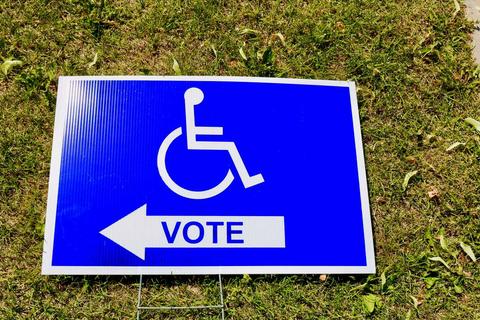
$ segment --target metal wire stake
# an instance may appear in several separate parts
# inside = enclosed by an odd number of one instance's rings
[[[219,275],[219,289],[220,295],[221,309],[221,319],[224,320],[225,318],[225,308],[223,296],[223,292],[222,277],[220,273]]]
[[[225,320],[225,307],[223,295],[223,287],[221,274],[219,274],[219,287],[220,305],[211,305],[189,306],[160,306],[156,307],[152,306],[141,306],[141,293],[143,281],[143,275],[140,275],[139,280],[139,285],[137,299],[137,313],[136,320],[140,320],[140,314],[141,310],[174,310],[197,309],[221,309],[221,320]]]
[[[137,300],[137,315],[136,319],[138,320],[140,319],[141,301],[141,293],[143,276],[141,275],[140,274],[139,281],[139,286]]]

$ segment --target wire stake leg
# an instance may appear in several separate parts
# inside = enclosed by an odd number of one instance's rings
[[[202,309],[220,309],[221,313],[221,319],[225,320],[225,306],[223,294],[223,287],[222,278],[221,274],[218,275],[219,285],[219,292],[220,304],[216,305],[207,305],[185,306],[141,306],[141,299],[143,280],[143,275],[140,275],[139,280],[139,284],[137,298],[137,310],[136,319],[140,320],[140,316],[141,310],[180,310],[193,309],[197,310]]]

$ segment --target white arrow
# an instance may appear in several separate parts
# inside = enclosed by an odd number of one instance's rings
[[[146,248],[285,248],[284,216],[278,216],[147,216],[147,206],[144,205],[100,231],[102,235],[144,260]]]

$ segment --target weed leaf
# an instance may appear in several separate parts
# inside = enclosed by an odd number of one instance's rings
[[[370,294],[362,296],[362,300],[364,308],[368,314],[370,314],[374,312],[375,308],[375,306],[378,306],[380,302],[380,298],[377,296],[373,294]]]
[[[417,308],[421,303],[417,298],[412,295],[410,295],[411,300],[412,298],[413,304],[415,309],[417,309]]]
[[[95,53],[93,61],[88,64],[88,68],[90,68],[94,66],[97,62],[98,57],[98,53]]]
[[[256,35],[260,32],[258,31],[253,29],[246,28],[242,29],[239,33],[239,34],[244,35],[244,34],[251,35]]]
[[[365,290],[365,288],[367,288],[368,283],[363,283],[365,284],[361,284],[352,288],[351,290],[350,288],[350,292],[360,290]]]
[[[468,245],[462,242],[459,243],[464,252],[468,255],[473,262],[476,262],[476,257],[471,247]]]
[[[278,32],[279,33],[275,33],[273,36],[278,38],[284,47],[286,47],[286,44],[284,36],[283,37],[282,33]]]
[[[440,257],[436,256],[438,257],[433,257],[429,258],[429,260],[439,262],[443,264],[446,268],[450,270],[450,266]]]
[[[172,67],[176,75],[180,75],[182,74],[181,69],[176,59],[174,57],[173,60],[173,65]]]
[[[218,57],[217,51],[214,45],[212,44],[211,43],[210,47],[212,50],[214,54],[215,58],[219,58]]]
[[[248,59],[243,49],[243,47],[240,47],[239,50],[239,52],[242,58],[246,61],[248,60]]]
[[[469,117],[470,118],[466,118],[464,121],[473,126],[476,130],[480,132],[480,122],[474,119]]]
[[[454,2],[455,10],[452,15],[452,17],[455,17],[458,13],[460,10],[460,5],[458,1],[457,0],[453,0]]]
[[[22,61],[13,59],[11,58],[7,58],[9,59],[5,59],[1,66],[0,66],[2,73],[6,76],[8,73],[13,67],[22,65],[23,63]]]
[[[386,278],[385,271],[383,271],[380,278],[381,278],[381,290],[383,290],[386,283]]]
[[[456,142],[455,142],[446,149],[447,152],[453,151],[455,149],[460,146],[464,146],[465,144],[466,143]]]
[[[262,57],[262,62],[265,64],[272,64],[273,62],[273,52],[271,47],[270,46],[263,52]]]
[[[439,236],[439,238],[440,244],[442,249],[448,252],[449,251],[443,234]]]
[[[414,171],[408,172],[405,176],[402,186],[403,191],[405,192],[408,186],[408,184],[411,178],[417,174],[419,172],[416,170]]]
[[[248,274],[243,274],[242,280],[241,281],[245,283],[248,283],[252,281],[252,279],[250,275]]]
[[[460,286],[455,284],[454,286],[454,290],[457,294],[461,294],[463,292],[463,288]]]
[[[435,283],[440,279],[436,277],[428,277],[424,279],[426,286],[427,289],[429,289],[433,287]],[[415,298],[414,303],[416,300]],[[417,305],[414,306],[417,307]],[[413,296],[412,299],[414,298]]]

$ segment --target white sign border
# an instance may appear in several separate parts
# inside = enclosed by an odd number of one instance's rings
[[[319,80],[307,79],[215,76],[61,76],[59,80],[51,158],[51,160],[43,253],[42,264],[42,274],[47,275],[190,275],[227,274],[374,274],[376,269],[375,261],[371,220],[365,164],[355,83],[351,81]],[[360,188],[364,235],[367,266],[213,266],[191,266],[187,267],[169,266],[162,267],[154,266],[144,266],[140,267],[130,266],[53,266],[52,262],[54,234],[63,141],[70,84],[74,80],[160,81],[185,81],[228,82],[267,83],[329,86],[336,87],[348,87],[352,112],[359,184]]]

